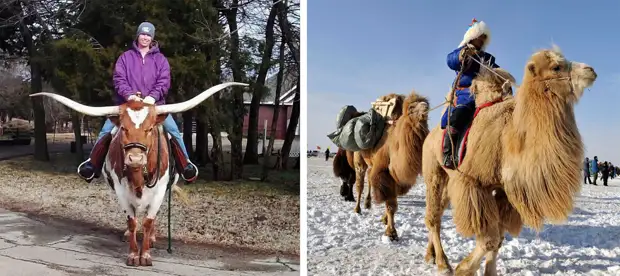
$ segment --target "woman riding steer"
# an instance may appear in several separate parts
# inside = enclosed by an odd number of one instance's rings
[[[140,100],[146,103],[160,105],[165,104],[165,98],[170,87],[170,67],[167,59],[159,50],[158,43],[154,41],[155,27],[150,22],[143,22],[138,26],[137,38],[133,43],[133,47],[122,54],[117,60],[113,77],[116,94],[115,103],[119,105],[131,100]],[[112,136],[111,132],[115,125],[108,119],[104,124],[88,159],[78,166],[78,174],[89,183],[95,178],[99,177]],[[172,147],[178,172],[186,181],[191,182],[195,180],[198,172],[196,167],[190,160],[179,130],[172,116],[168,115],[163,124],[164,130],[172,136]]]
[[[447,55],[447,63],[448,67],[457,72],[455,95],[456,93],[456,102],[455,106],[450,106],[444,113],[442,117],[441,127],[447,129],[444,139],[443,147],[444,159],[444,166],[450,169],[454,169],[454,164],[459,162],[452,151],[452,143],[456,144],[459,134],[464,131],[472,119],[476,108],[474,99],[470,94],[470,86],[473,80],[477,75],[481,67],[476,61],[487,64],[492,68],[498,68],[494,56],[484,51],[490,40],[490,31],[483,21],[478,22],[475,18],[466,32],[463,39],[458,48]],[[448,122],[448,112],[451,112],[450,117]],[[460,78],[457,74],[462,71]]]

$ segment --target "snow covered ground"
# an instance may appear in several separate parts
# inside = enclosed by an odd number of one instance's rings
[[[362,208],[362,215],[353,214],[354,203],[344,201],[339,194],[340,180],[333,176],[331,165],[333,158],[326,162],[324,158],[308,158],[308,275],[436,275],[435,267],[424,263],[424,256],[427,243],[427,230],[424,223],[425,205],[425,185],[421,182],[405,196],[399,199],[399,207],[395,221],[400,241],[395,243],[383,242],[381,238],[385,228],[379,220],[384,211],[384,205],[375,205],[369,210]],[[620,275],[620,179],[609,180],[608,187],[592,185],[584,185],[573,213],[565,225],[547,225],[539,235],[525,227],[517,239],[507,235],[499,254],[498,271],[499,275]],[[464,239],[456,233],[449,208],[444,215],[442,225],[442,243],[453,268],[475,247],[474,239]],[[482,275],[483,263],[478,275]]]

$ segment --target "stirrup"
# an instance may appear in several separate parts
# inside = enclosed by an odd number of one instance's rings
[[[187,164],[187,166],[180,168],[181,172],[180,174],[183,179],[188,182],[192,182],[196,180],[198,176],[199,170],[198,172],[198,167],[189,160],[186,160]],[[184,177],[185,168],[188,166],[192,166],[195,172],[195,175],[192,177],[188,179]]]
[[[96,174],[94,166],[93,166],[91,162],[91,167],[93,167],[93,172],[91,176],[87,177],[83,176],[80,172],[82,167],[91,161],[91,160],[89,157],[88,159],[78,165],[77,169],[77,173],[78,175],[89,183],[94,179]]]

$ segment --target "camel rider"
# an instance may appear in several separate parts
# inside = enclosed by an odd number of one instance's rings
[[[452,152],[452,143],[454,143],[455,150],[458,137],[465,129],[471,121],[476,108],[474,98],[470,94],[470,86],[473,80],[477,75],[481,66],[474,59],[493,68],[499,67],[495,62],[495,57],[484,51],[490,40],[490,31],[487,26],[483,21],[478,22],[474,18],[457,49],[447,55],[447,63],[448,67],[456,72],[457,78],[453,81],[457,83],[454,93],[456,97],[455,106],[450,106],[444,113],[442,117],[442,128],[448,128],[444,137],[444,164],[447,168],[454,169],[454,164],[458,164],[458,156]],[[461,70],[461,66],[463,66],[462,74],[459,79],[458,74]],[[449,110],[451,113],[448,121],[448,114]]]
[[[115,91],[115,103],[120,105],[130,100],[141,100],[146,103],[159,105],[164,104],[170,85],[170,68],[167,58],[160,52],[158,43],[154,41],[155,27],[150,22],[144,22],[139,25],[132,47],[121,55],[116,62],[113,76]],[[111,132],[115,126],[108,118],[102,128],[88,159],[78,166],[78,174],[88,182],[100,175],[108,148],[112,138]],[[175,160],[177,171],[186,181],[191,182],[196,179],[198,171],[196,166],[189,160],[188,153],[177,125],[170,113],[163,123],[164,130],[171,135],[172,151]]]

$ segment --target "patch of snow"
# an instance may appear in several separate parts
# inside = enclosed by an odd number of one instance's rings
[[[436,275],[436,267],[423,262],[427,244],[427,229],[424,223],[425,211],[425,185],[421,182],[398,200],[398,210],[395,217],[395,224],[400,240],[396,242],[384,242],[385,228],[380,219],[384,212],[384,205],[373,205],[370,210],[363,208],[360,215],[354,213],[355,202],[345,202],[339,193],[341,182],[332,172],[332,160],[326,161],[322,158],[308,158],[308,184],[307,188],[308,202],[308,275]],[[499,275],[620,275],[620,178],[608,181],[609,186],[604,186],[584,185],[573,212],[568,221],[561,225],[546,224],[542,232],[537,235],[532,229],[524,228],[519,237],[512,237],[508,234],[499,252],[497,268]],[[465,239],[456,232],[449,207],[443,215],[441,237],[445,252],[453,268],[473,250],[475,243],[473,238]],[[362,198],[364,200],[368,186],[366,182]],[[479,273],[481,276],[484,268],[483,262]]]

